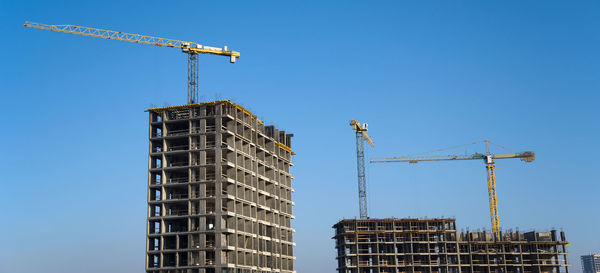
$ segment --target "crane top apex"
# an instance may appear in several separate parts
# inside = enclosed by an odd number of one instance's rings
[[[368,124],[366,123],[361,124],[356,120],[351,120],[350,122],[350,126],[355,130],[358,132],[367,131],[368,131]]]

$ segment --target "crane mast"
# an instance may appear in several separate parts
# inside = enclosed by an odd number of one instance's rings
[[[198,102],[198,78],[199,80],[198,71],[198,53],[188,53],[188,75],[187,79],[188,81],[187,88],[187,92],[188,104],[190,104]]]
[[[361,133],[356,132],[357,159],[358,183],[358,194],[359,206],[360,218],[364,219],[368,217],[368,210],[366,196],[366,181],[365,170],[364,147],[364,138]]]
[[[500,226],[499,213],[497,197],[495,171],[497,168],[495,165],[495,159],[502,159],[517,158],[526,162],[531,162],[535,160],[535,153],[530,151],[520,153],[502,154],[491,154],[489,147],[489,143],[493,143],[485,139],[486,150],[485,154],[477,153],[469,155],[454,155],[432,156],[420,156],[412,155],[388,158],[375,159],[371,159],[369,163],[383,163],[398,162],[417,163],[421,161],[442,161],[465,160],[483,160],[486,168],[488,192],[489,203],[491,224],[492,232],[499,238],[501,229]],[[479,142],[474,142],[474,144]]]
[[[198,103],[198,54],[205,54],[225,56],[229,57],[230,63],[235,63],[240,56],[240,53],[232,50],[228,50],[227,46],[221,48],[206,46],[197,43],[137,34],[126,33],[122,32],[102,29],[71,25],[51,25],[32,22],[26,22],[24,26],[32,28],[40,29],[86,36],[115,40],[144,44],[165,47],[179,48],[183,52],[188,54],[188,63],[187,88],[188,104]]]
[[[490,152],[488,142],[489,141],[485,140],[486,148],[485,164],[486,164],[488,190],[488,194],[490,213],[492,232],[496,234],[497,238],[500,238],[500,224],[498,208],[498,204],[496,190],[496,186],[495,171],[496,167],[495,164],[494,159]]]
[[[368,129],[368,125],[365,123],[361,125],[358,121],[352,120],[350,123],[351,127],[355,130],[356,137],[357,159],[358,185],[358,189],[359,211],[361,219],[367,219],[368,217],[366,182],[365,167],[364,148],[364,142],[367,141],[371,146],[375,146],[373,142],[366,132]]]

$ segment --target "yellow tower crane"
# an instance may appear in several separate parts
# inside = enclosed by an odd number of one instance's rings
[[[360,219],[367,219],[368,217],[366,190],[365,160],[364,159],[364,141],[367,141],[372,148],[375,145],[367,133],[368,129],[368,124],[365,123],[361,124],[356,120],[351,120],[350,125],[355,131],[356,135],[357,157],[358,183],[359,207]]]
[[[228,56],[231,63],[235,63],[241,53],[228,49],[227,46],[221,48],[206,46],[197,43],[156,37],[144,35],[127,33],[108,30],[72,25],[51,25],[32,22],[26,22],[23,26],[33,28],[93,37],[137,43],[165,47],[177,48],[188,54],[188,103],[198,103],[198,54],[206,54]]]
[[[417,163],[423,161],[439,161],[462,160],[483,160],[486,166],[490,213],[492,231],[496,236],[496,238],[500,238],[500,227],[498,206],[496,190],[495,168],[496,170],[495,161],[497,159],[503,159],[518,158],[526,162],[532,162],[535,158],[534,152],[528,151],[520,153],[500,154],[491,154],[488,144],[493,144],[503,148],[505,148],[501,146],[493,143],[487,140],[484,140],[486,147],[486,153],[484,154],[477,153],[470,155],[456,155],[434,156],[418,156],[419,154],[388,158],[374,159],[370,160],[371,163],[381,163],[398,162]],[[445,149],[435,150],[438,151],[447,150]],[[479,142],[474,142],[472,144],[481,143]]]

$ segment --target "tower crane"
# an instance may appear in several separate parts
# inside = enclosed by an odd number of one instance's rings
[[[137,34],[126,33],[117,31],[108,30],[72,25],[51,25],[32,22],[26,22],[23,26],[33,28],[80,35],[108,39],[165,47],[169,47],[181,49],[184,53],[188,54],[188,83],[187,87],[188,97],[188,104],[198,103],[198,54],[206,54],[228,56],[231,63],[235,63],[240,56],[240,53],[229,49],[225,46],[221,48],[206,46],[196,43]]]
[[[364,155],[364,141],[367,141],[372,148],[374,143],[367,133],[368,127],[367,123],[360,124],[357,120],[352,120],[349,125],[355,130],[356,136],[357,158],[358,180],[358,186],[359,206],[360,218],[364,219],[368,218],[366,191],[365,162]]]
[[[534,152],[528,151],[519,153],[501,154],[491,154],[489,147],[489,143],[502,147],[487,140],[484,140],[486,147],[486,154],[477,153],[469,155],[456,155],[434,156],[418,156],[419,154],[388,158],[374,159],[370,160],[370,163],[381,163],[398,162],[417,163],[423,161],[440,161],[463,160],[482,160],[484,161],[487,173],[487,178],[489,201],[492,232],[500,239],[500,231],[499,214],[496,190],[496,186],[495,171],[498,167],[495,166],[495,159],[508,159],[517,158],[526,162],[532,162],[535,158]],[[475,142],[470,144],[481,143],[479,142]],[[445,150],[443,148],[437,151]]]

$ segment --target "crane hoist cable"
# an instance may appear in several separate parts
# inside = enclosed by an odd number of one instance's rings
[[[121,41],[165,47],[178,48],[188,55],[188,75],[187,80],[188,104],[198,103],[198,54],[208,54],[213,55],[228,56],[231,63],[235,63],[240,56],[240,52],[230,50],[225,46],[221,48],[202,45],[198,43],[157,37],[102,29],[71,25],[51,25],[32,22],[26,22],[24,26],[32,28],[40,29],[73,34]]]

